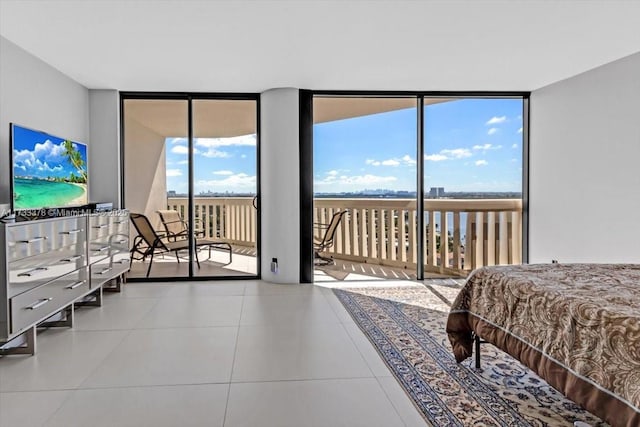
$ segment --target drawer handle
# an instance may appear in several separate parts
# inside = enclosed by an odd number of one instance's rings
[[[127,243],[127,240],[126,240],[122,239],[124,240],[120,240],[113,242],[120,245]]]
[[[47,239],[47,237],[46,236],[42,236],[40,237],[35,237],[30,239],[24,240],[18,240],[17,243],[27,244],[36,243]]]
[[[102,247],[98,249],[94,249],[93,251],[99,253],[103,252],[109,249],[111,247],[109,246],[106,246]]]
[[[129,264],[129,260],[127,259],[122,259],[116,262],[120,264],[122,265],[125,264]]]
[[[100,224],[102,225],[97,225],[92,227],[92,228],[97,229],[101,229],[105,228],[109,226],[109,224]]]
[[[108,268],[105,268],[96,274],[102,275],[107,273],[108,272],[112,270],[112,268],[110,267],[106,267]]]
[[[58,234],[65,235],[70,235],[77,234],[83,231],[82,229],[75,229],[73,230],[63,231]]]
[[[66,287],[66,289],[72,290],[77,288],[85,283],[84,281],[80,281]]]
[[[63,262],[71,262],[75,261],[84,257],[83,255],[74,255],[76,256],[67,257],[69,258],[64,258],[59,261]]]
[[[52,300],[54,298],[44,298],[35,303],[32,304],[32,305],[25,307],[25,309],[32,310],[38,309],[39,308],[43,306]]]
[[[18,277],[23,277],[25,276],[30,277],[35,274],[40,273],[41,273],[48,270],[48,268],[46,267],[38,267],[36,268],[35,268],[26,272],[20,273],[19,272]]]
[[[122,220],[120,221],[115,221],[112,223],[117,224],[119,224],[117,225],[122,224],[128,222],[123,220]]]

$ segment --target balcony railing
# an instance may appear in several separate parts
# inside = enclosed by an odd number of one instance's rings
[[[235,245],[255,247],[256,241],[256,211],[253,207],[251,197],[195,197],[194,204],[196,223],[196,230],[203,231],[206,237],[221,239]],[[168,209],[178,210],[183,219],[187,217],[188,198],[184,197],[167,198]]]
[[[521,263],[522,243],[521,235],[522,219],[522,200],[516,199],[426,199],[425,204],[423,260],[425,271],[464,275],[473,269],[488,265]],[[415,269],[417,265],[417,224],[416,203],[414,199],[331,199],[319,198],[314,200],[314,222],[327,224],[334,212],[347,209],[349,213],[340,224],[336,234],[335,245],[327,251],[333,258],[351,261]],[[223,239],[235,245],[246,246],[256,246],[256,214],[251,198],[194,198],[196,218],[206,236]],[[185,214],[187,198],[168,198],[169,207]],[[319,237],[323,230],[316,230]]]

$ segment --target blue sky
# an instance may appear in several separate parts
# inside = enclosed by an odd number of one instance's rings
[[[432,187],[445,187],[445,191],[521,191],[522,159],[522,101],[518,99],[464,99],[425,106],[425,189]],[[316,192],[357,191],[367,189],[416,190],[416,111],[412,108],[314,125],[314,188]]]
[[[14,175],[36,177],[40,178],[55,177],[69,177],[72,172],[76,175],[80,173],[69,163],[64,155],[63,139],[40,132],[13,125],[13,165]],[[74,147],[80,151],[82,157],[86,165],[87,159],[87,149],[85,144],[74,143]]]
[[[462,99],[425,106],[425,187],[445,187],[445,191],[521,191],[522,159],[522,99]],[[416,113],[414,108],[389,112],[314,125],[314,188],[316,192],[345,192],[369,189],[416,190]],[[196,195],[201,192],[256,192],[256,138],[254,134],[228,138],[195,138],[194,169]],[[166,142],[167,176],[167,189],[187,193],[187,138],[168,138]]]
[[[256,193],[256,134],[226,138],[194,138],[194,182],[195,194],[208,191],[217,192],[227,192]],[[168,138],[166,142],[167,182],[167,190],[173,190],[179,193],[186,193],[188,189],[188,147],[187,138]]]

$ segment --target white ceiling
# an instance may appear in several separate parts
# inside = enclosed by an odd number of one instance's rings
[[[361,1],[305,1],[91,0],[0,0],[0,34],[89,88],[147,91],[259,92],[276,87],[294,87],[314,89],[409,90],[532,90],[640,51],[640,0],[537,0]]]

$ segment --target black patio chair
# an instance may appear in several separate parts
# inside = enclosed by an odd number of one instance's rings
[[[320,237],[314,236],[314,242],[313,246],[314,250],[314,265],[332,265],[336,262],[330,257],[324,257],[319,254],[328,249],[334,245],[334,241],[335,233],[341,220],[348,211],[349,210],[343,210],[335,213],[328,225],[316,224],[316,228],[324,229],[324,234]]]
[[[189,239],[182,239],[173,241],[169,241],[166,235],[157,233],[146,216],[138,213],[131,213],[130,218],[138,234],[134,240],[134,244],[131,250],[131,261],[142,258],[143,261],[149,255],[150,260],[146,275],[147,278],[149,276],[155,254],[173,252],[177,255],[179,251],[189,249]],[[219,242],[210,241],[206,239],[194,239],[194,244],[196,249],[195,256],[198,268],[200,268],[200,263],[198,257],[198,248],[209,246],[209,252],[211,249],[211,245],[215,245]],[[141,258],[134,258],[134,254],[138,254]],[[229,244],[230,260],[231,258],[231,248]]]

